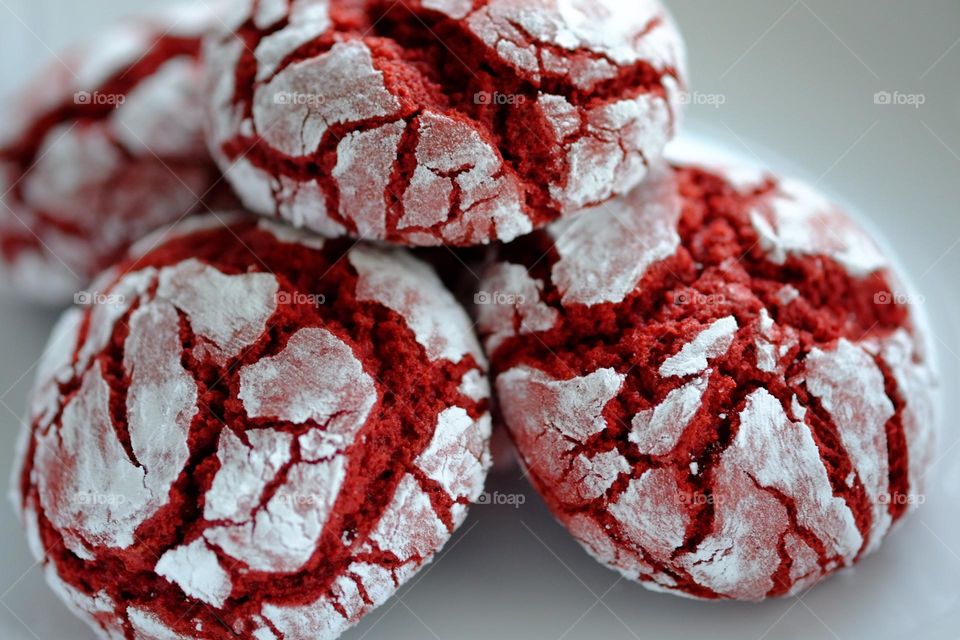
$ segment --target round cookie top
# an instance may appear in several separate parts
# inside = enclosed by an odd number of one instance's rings
[[[188,224],[142,241],[131,259],[98,280],[89,307],[70,310],[60,321],[41,364],[15,476],[14,496],[33,548],[46,565],[49,582],[68,605],[105,637],[298,639],[333,638],[387,598],[437,552],[465,518],[467,505],[479,496],[489,463],[486,365],[466,315],[429,267],[404,252],[318,239],[255,217],[196,217]]]
[[[582,207],[605,201],[638,185],[675,131],[685,77],[683,43],[670,17],[658,0],[491,0],[413,0],[409,2],[322,0],[250,0],[239,4],[227,30],[210,37],[205,56],[211,77],[210,144],[228,177],[248,208],[329,235],[379,239],[412,246],[485,244],[493,240],[508,241]]]
[[[662,166],[637,190],[586,215],[555,224],[503,249],[500,260],[488,269],[477,297],[479,326],[491,359],[499,405],[531,477],[557,515],[596,558],[649,587],[695,597],[755,600],[799,591],[876,548],[890,527],[923,498],[922,478],[931,458],[935,427],[935,380],[919,312],[883,253],[848,217],[808,186],[745,169]]]
[[[198,208],[219,174],[204,146],[202,92],[204,84],[200,54],[200,37],[217,20],[214,11],[193,5],[168,9],[155,15],[122,22],[85,44],[62,55],[6,104],[0,123],[0,271],[5,286],[31,298],[58,303],[65,302],[91,279],[122,256],[128,244],[161,225],[168,224]]]

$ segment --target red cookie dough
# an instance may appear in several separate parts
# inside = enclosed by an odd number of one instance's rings
[[[248,208],[330,236],[348,235],[414,246],[485,244],[493,240],[509,241],[570,212],[626,192],[640,182],[674,133],[685,80],[683,42],[672,20],[659,0],[414,0],[397,3],[386,0],[246,0],[225,31],[210,37],[204,54],[212,78],[210,144],[222,168]]]
[[[200,58],[200,37],[217,19],[210,10],[194,5],[170,9],[152,16],[122,23],[83,46],[63,54],[6,105],[0,123],[0,280],[4,286],[41,301],[62,303],[87,284],[94,276],[122,256],[130,242],[201,207],[200,202],[220,175],[206,149],[203,134],[203,76]]]
[[[936,384],[921,317],[888,260],[848,217],[805,185],[747,170],[663,167],[637,191],[586,215],[558,223],[509,247],[484,278],[477,308],[501,411],[533,481],[557,516],[595,558],[650,588],[698,598],[755,600],[797,592],[876,549],[892,525],[923,498],[922,480],[934,445]]]
[[[486,365],[467,316],[428,266],[404,252],[318,239],[255,217],[220,218],[198,217],[174,235],[143,240],[149,250],[99,278],[95,305],[67,312],[58,325],[40,369],[15,476],[15,499],[33,548],[57,594],[104,638],[301,640],[334,638],[387,598],[439,550],[465,518],[467,506],[479,497],[489,464]]]

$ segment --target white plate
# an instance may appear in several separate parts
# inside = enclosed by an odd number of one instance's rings
[[[960,448],[960,387],[960,126],[960,44],[960,6],[950,0],[844,0],[728,0],[722,3],[677,0],[671,4],[689,40],[696,90],[688,129],[723,142],[738,153],[808,179],[858,209],[890,242],[925,297],[941,361],[946,400],[939,462],[929,474],[926,503],[890,536],[879,552],[801,597],[758,604],[701,603],[653,593],[627,582],[593,562],[552,519],[519,474],[491,477],[489,492],[526,499],[524,505],[476,506],[465,526],[437,560],[387,604],[344,637],[356,640],[525,638],[530,640],[664,638],[931,638],[960,638]],[[11,509],[1,508],[0,525],[0,638],[14,640],[87,640],[93,636],[48,592],[38,567],[32,565]],[[137,3],[120,0],[3,0],[0,4],[0,55],[3,87],[13,86],[25,70],[79,31]],[[0,302],[0,450],[7,468],[35,361],[55,316],[3,298]],[[876,91],[922,94],[927,102],[921,108],[873,103]]]

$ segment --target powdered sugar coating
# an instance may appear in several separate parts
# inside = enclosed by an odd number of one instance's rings
[[[728,316],[715,321],[698,333],[693,340],[683,345],[679,352],[664,361],[659,370],[660,375],[664,377],[684,376],[703,372],[707,368],[709,360],[724,355],[733,343],[738,327],[736,317]]]
[[[704,375],[669,393],[656,407],[639,412],[632,419],[629,440],[637,445],[639,451],[646,455],[663,455],[673,450],[693,416],[700,410],[702,397],[709,383],[709,375]]]
[[[919,309],[890,301],[903,286],[868,236],[834,206],[808,188],[756,172],[663,167],[659,179],[646,185],[647,197],[619,198],[619,213],[631,223],[614,226],[609,204],[579,218],[557,223],[502,250],[479,284],[480,294],[524,292],[523,304],[488,305],[478,296],[479,330],[491,357],[500,409],[530,476],[555,514],[596,559],[653,589],[692,597],[752,600],[797,593],[876,549],[893,523],[916,505],[934,437],[936,377],[924,345],[924,326]],[[628,232],[631,227],[658,230],[647,244]],[[568,126],[558,108],[557,131]]]
[[[299,245],[320,250],[324,249],[325,243],[325,239],[309,232],[267,219],[261,219],[258,223],[259,228],[269,232],[279,241],[285,243]]]
[[[565,482],[568,464],[572,459],[576,443],[581,443],[607,427],[602,413],[608,402],[615,397],[624,378],[611,369],[601,369],[587,375],[567,380],[557,380],[536,369],[518,367],[505,372],[496,379],[496,389],[506,423],[510,428],[527,462],[552,482]]]
[[[446,528],[436,516],[428,496],[421,488],[413,476],[408,474],[401,480],[393,499],[381,519],[376,530],[370,536],[371,541],[382,551],[388,552],[402,562],[418,557],[425,557],[434,549],[438,548],[448,535]]]
[[[62,580],[49,566],[44,572],[45,578],[50,587],[67,606],[71,612],[87,621],[93,631],[110,640],[120,640],[124,638],[123,628],[112,622],[111,617],[115,604],[111,597],[105,591],[101,591],[92,596],[85,594]]]
[[[60,305],[87,284],[92,277],[120,255],[129,244],[155,228],[197,211],[217,178],[218,171],[206,153],[202,129],[202,71],[199,61],[200,37],[216,20],[216,10],[207,6],[187,15],[173,8],[148,18],[121,23],[84,45],[64,53],[15,97],[11,117],[2,119],[0,138],[0,183],[4,196],[0,216],[0,267],[5,286],[29,298]],[[64,59],[73,73],[63,68]]]
[[[117,109],[109,121],[111,132],[122,144],[125,150],[142,155],[152,154],[182,160],[194,156],[203,156],[205,151],[203,140],[202,120],[183,116],[197,107],[199,87],[203,85],[202,69],[192,60],[184,57],[177,57],[165,63],[151,76],[144,80],[126,96],[123,106]]]
[[[773,491],[788,497],[795,504],[797,524],[813,534],[825,547],[824,556],[846,563],[852,562],[864,543],[851,511],[842,499],[834,496],[823,462],[808,428],[803,424],[791,424],[778,400],[762,388],[749,396],[734,443],[723,455],[720,478],[729,493],[719,505],[721,522],[728,529],[715,538],[706,540],[699,551],[683,559],[690,571],[713,590],[738,599],[762,599],[775,585],[772,575],[781,560],[772,548],[757,548],[736,542],[768,536],[781,537],[791,525],[790,516]],[[816,564],[803,575],[822,572]],[[745,501],[743,505],[733,502],[736,495]],[[732,538],[734,545],[725,548]]]
[[[236,523],[242,522],[250,517],[260,502],[261,497],[268,484],[291,458],[292,435],[271,429],[257,429],[248,431],[245,435],[249,444],[245,443],[230,429],[225,429],[220,434],[217,456],[220,467],[205,498],[204,518],[210,521],[225,520]]]
[[[512,175],[503,176],[504,166],[495,148],[467,123],[428,111],[419,118],[418,127],[417,166],[404,197],[404,214],[397,224],[400,229],[429,227],[444,222],[449,215],[450,202],[455,190],[459,193],[459,205],[463,217],[477,224],[492,226],[489,236],[509,240],[532,230],[532,223],[522,214],[521,189]],[[443,228],[442,239],[451,244],[474,244],[460,231],[465,221],[454,221]]]
[[[345,478],[346,462],[341,455],[317,463],[293,465],[287,472],[284,482],[262,507],[249,518],[236,524],[208,529],[204,535],[208,541],[253,570],[276,573],[292,573],[302,568],[312,557]]]
[[[85,376],[79,392],[64,409],[61,432],[39,437],[38,466],[41,470],[37,475],[41,504],[56,526],[70,532],[64,543],[82,557],[89,557],[88,543],[117,548],[127,548],[134,543],[134,530],[165,502],[165,498],[153,496],[144,485],[146,472],[130,461],[111,425],[109,406],[109,389],[99,369],[94,368]],[[62,464],[63,459],[74,461],[67,465],[67,484],[52,485],[43,471]],[[87,431],[95,438],[94,443],[84,444]]]
[[[59,383],[67,380],[71,374],[75,348],[79,339],[82,326],[83,316],[79,310],[74,309],[65,313],[56,324],[43,354],[38,362],[30,411],[32,415],[39,416],[41,424],[46,425],[54,418],[58,409]],[[29,427],[25,424],[20,436],[25,439],[29,434]],[[26,447],[24,442],[18,449],[18,454],[26,454]],[[14,469],[14,476],[18,475],[18,470]]]
[[[155,569],[158,574],[178,584],[186,594],[220,608],[230,594],[231,588],[230,576],[221,566],[215,553],[211,551],[200,538],[187,545],[169,550],[158,561]]]
[[[124,347],[124,367],[130,382],[127,391],[127,425],[132,453],[147,474],[146,487],[156,496],[162,496],[175,481],[190,455],[187,440],[192,421],[199,412],[196,380],[183,367],[180,357],[179,319],[173,306],[160,300],[140,306],[129,318],[129,332]]]
[[[129,607],[126,612],[126,616],[134,632],[134,640],[190,640],[189,636],[177,633],[171,629],[156,615],[146,610],[135,607]]]
[[[279,607],[268,605],[264,607],[264,616],[286,637],[294,638],[309,637],[321,640],[333,640],[350,627],[366,608],[380,606],[392,592],[399,577],[379,567],[365,563],[354,563],[348,568],[352,577],[344,576],[338,579],[331,590],[331,594],[309,605],[296,607]],[[362,585],[367,599],[366,600],[359,590]],[[271,632],[270,638],[276,638]]]
[[[892,522],[884,498],[889,492],[889,468],[886,423],[894,415],[894,405],[886,393],[882,373],[868,353],[846,340],[840,340],[835,349],[827,351],[813,349],[806,361],[807,386],[838,425],[841,436],[852,460],[859,480],[863,485],[872,504],[873,520],[869,534],[870,550],[876,548]]]
[[[328,52],[316,58],[294,64],[257,89],[253,99],[253,125],[266,142],[283,154],[293,157],[306,156],[316,152],[328,128],[334,125],[357,122],[375,118],[395,115],[399,109],[399,102],[385,87],[382,73],[373,67],[370,49],[358,42],[336,43]],[[323,100],[301,103],[293,99],[293,105],[284,105],[279,96],[297,97],[298,93],[306,93],[314,86],[324,86]]]
[[[359,274],[358,295],[359,300],[377,302],[403,316],[419,342],[426,350],[428,357],[434,360],[444,359],[455,363],[470,354],[479,361],[484,361],[473,331],[460,329],[470,325],[466,314],[429,266],[415,259],[406,252],[381,250],[360,245],[349,252],[349,262]]]
[[[377,392],[373,380],[363,369],[362,363],[355,357],[349,346],[328,331],[320,329],[302,329],[292,336],[283,351],[273,358],[266,358],[244,368],[240,373],[240,391],[238,396],[251,418],[271,418],[302,424],[309,420],[324,427],[326,432],[349,442],[366,421],[371,409],[377,400]]]
[[[382,240],[416,246],[485,244],[494,240],[511,240],[552,220],[627,192],[644,178],[675,131],[686,74],[682,38],[659,0],[646,0],[639,6],[618,0],[493,2],[479,7],[455,0],[415,0],[401,8],[376,2],[348,8],[336,0],[306,0],[294,3],[248,2],[207,41],[205,51],[210,80],[208,143],[225,174],[249,209],[330,235]],[[492,64],[499,79],[483,78],[477,70]],[[546,147],[539,154],[525,151],[532,143]],[[551,126],[564,109],[565,127]],[[540,134],[545,126],[557,135],[552,141]],[[313,208],[297,202],[307,192]],[[553,94],[541,93],[548,82]]]
[[[679,40],[673,25],[661,4],[655,0],[628,2],[621,0],[604,0],[599,2],[544,0],[494,0],[468,17],[467,22],[471,32],[500,55],[502,61],[537,80],[550,75],[569,75],[572,82],[581,89],[589,89],[597,82],[615,77],[617,67],[648,61],[659,66],[678,66],[683,64],[680,48],[657,47],[652,50],[645,47],[650,41],[662,35],[669,41]],[[459,4],[452,7],[434,7],[455,18],[464,18]]]
[[[646,472],[638,478],[632,480],[624,493],[619,496],[618,500],[610,503],[609,512],[620,524],[625,534],[630,540],[660,562],[667,560],[673,552],[683,544],[689,517],[680,500],[679,487],[671,469],[654,469]]]
[[[494,351],[507,337],[548,330],[554,326],[558,317],[557,311],[542,302],[543,281],[532,278],[524,266],[507,263],[495,263],[484,275],[484,281],[490,290],[481,292],[476,309],[478,326],[488,334],[487,348]],[[515,321],[519,318],[519,324]]]
[[[834,496],[827,473],[809,428],[803,422],[791,424],[781,403],[766,390],[761,389],[748,396],[746,406],[740,415],[741,425],[729,454],[735,464],[751,475],[760,486],[774,489],[793,498],[799,524],[816,535],[817,539],[826,546],[828,556],[839,556],[848,562],[853,560],[863,541],[854,521],[852,513],[843,500]]]
[[[864,277],[887,266],[888,262],[871,239],[821,195],[802,183],[790,180],[782,181],[775,195],[761,206],[752,215],[751,220],[760,237],[760,244],[774,262],[782,263],[789,254],[824,255],[829,256],[844,265],[852,277]]]
[[[300,46],[306,43],[330,26],[328,2],[297,2],[290,6],[288,18],[288,3],[281,1],[271,0],[259,4],[254,20],[255,25],[261,29],[267,29],[287,17],[287,25],[263,39],[257,47],[256,54],[262,64],[258,71],[258,79],[263,80],[272,76],[280,63]]]
[[[427,476],[440,484],[448,495],[458,498],[463,497],[475,501],[483,487],[475,481],[483,475],[482,470],[491,463],[485,443],[489,440],[491,433],[491,424],[488,416],[476,420],[472,419],[462,407],[453,407],[442,412],[438,418],[438,426],[434,437],[429,446],[417,459],[417,464]]]
[[[188,458],[187,431],[198,410],[196,385],[182,368],[171,343],[178,341],[178,327],[174,310],[168,305],[153,303],[137,310],[131,317],[124,365],[132,380],[127,395],[127,425],[133,459],[129,457],[113,430],[108,386],[97,364],[84,377],[80,393],[65,407],[60,432],[51,431],[41,439],[38,468],[48,470],[40,473],[39,481],[45,509],[56,513],[57,526],[73,531],[70,544],[86,555],[88,544],[126,549],[134,543],[136,529],[167,503],[167,494]],[[70,461],[58,475],[67,486],[50,485],[45,477],[52,465],[61,466],[65,458]],[[96,435],[92,441],[82,432],[91,427]]]
[[[937,439],[937,431],[928,427],[937,424],[937,413],[936,398],[928,392],[939,386],[937,373],[928,356],[929,347],[906,331],[901,329],[877,343],[868,343],[863,347],[870,353],[878,355],[890,367],[900,395],[912,399],[904,408],[903,420],[909,454],[908,481],[914,502],[923,494],[926,471],[935,459],[934,450]]]
[[[509,384],[527,385],[531,404],[539,401],[544,422],[563,436],[581,443],[590,436],[603,430],[605,425],[601,415],[607,402],[614,397],[624,378],[611,369],[601,369],[585,377],[562,381],[553,380],[536,371],[527,369],[515,369],[503,378],[501,396]],[[519,391],[509,390],[506,395],[524,395]],[[536,419],[523,417],[531,423]]]
[[[559,222],[549,228],[549,233],[556,239],[555,246],[561,258],[553,265],[551,277],[562,293],[564,305],[575,303],[591,305],[607,302],[620,303],[637,285],[651,265],[673,254],[681,242],[676,227],[680,212],[680,202],[671,171],[661,170],[628,196],[613,201],[582,216]]]
[[[759,542],[780,539],[789,524],[787,509],[773,495],[758,487],[747,473],[737,468],[735,462],[723,462],[718,469],[714,486],[723,497],[723,504],[716,514],[712,533],[699,544],[696,551],[683,557],[682,564],[696,582],[718,595],[748,600],[760,600],[777,586],[772,577],[782,561],[775,546]]]
[[[334,637],[386,599],[436,553],[465,518],[468,505],[480,496],[490,461],[490,424],[485,366],[467,318],[428,267],[403,253],[314,239],[270,223],[243,217],[158,237],[153,248],[97,279],[101,295],[88,308],[71,311],[59,325],[40,371],[28,431],[22,436],[14,495],[34,553],[45,564],[55,590],[78,614],[108,637],[224,639],[238,633],[257,638]],[[313,301],[337,293],[337,306]],[[394,282],[376,281],[379,271],[398,277]]]
[[[386,233],[387,205],[385,195],[400,141],[405,129],[404,122],[395,122],[369,131],[353,132],[346,136],[338,145],[337,162],[332,174],[337,181],[340,197],[340,217],[353,220],[361,237],[383,237]]]
[[[583,135],[574,142],[564,145],[568,169],[564,186],[557,184],[551,185],[551,194],[567,209],[578,209],[606,201],[616,196],[626,194],[647,177],[650,167],[648,158],[658,158],[672,135],[672,109],[662,98],[645,94],[634,99],[621,101],[589,110],[585,116],[586,122]]]
[[[208,352],[221,364],[239,355],[263,333],[267,321],[274,313],[277,307],[278,282],[271,274],[251,274],[227,275],[196,260],[191,259],[160,271],[157,294],[169,300],[188,316],[194,332],[210,342],[200,344],[194,349],[198,352]]]

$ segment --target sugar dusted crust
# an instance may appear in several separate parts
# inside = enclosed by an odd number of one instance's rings
[[[46,302],[62,303],[123,254],[128,245],[153,229],[172,222],[198,209],[220,174],[205,149],[203,133],[203,74],[200,60],[200,38],[216,20],[214,10],[173,8],[151,17],[122,23],[90,42],[61,56],[69,70],[58,62],[46,69],[16,96],[0,124],[0,193],[4,193],[0,217],[0,271],[5,287]]]
[[[35,552],[57,594],[103,638],[334,638],[387,598],[442,547],[480,494],[490,462],[487,367],[466,315],[430,268],[402,252],[321,240],[261,220],[224,216],[226,223],[204,218],[153,241],[148,249],[101,278],[102,301],[65,314],[41,363],[30,412],[30,426],[22,436],[13,495]]]
[[[626,193],[643,179],[676,129],[685,77],[683,40],[659,0],[537,0],[477,2],[466,0],[415,0],[398,4],[377,0],[354,3],[338,0],[249,0],[205,48],[210,77],[210,147],[248,208],[332,236],[346,235],[416,246],[485,244],[494,240],[509,241],[570,212]]]
[[[651,180],[635,192],[505,247],[479,286],[498,295],[478,309],[479,328],[491,359],[501,411],[533,480],[554,512],[597,559],[651,588],[693,597],[756,600],[799,592],[876,549],[891,526],[923,500],[923,471],[929,464],[934,440],[937,379],[926,349],[922,311],[906,305],[900,278],[870,238],[832,204],[806,186],[753,172],[699,169],[695,164],[654,170]]]

